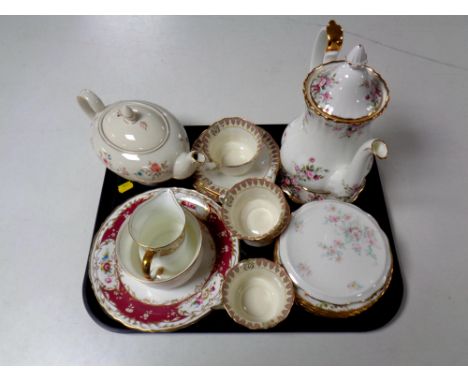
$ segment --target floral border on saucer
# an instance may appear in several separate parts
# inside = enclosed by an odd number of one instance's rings
[[[239,256],[239,243],[227,230],[221,218],[221,208],[211,200],[195,191],[178,188],[172,188],[178,199],[185,206],[191,208],[191,212],[206,223],[216,244],[217,256],[211,275],[201,290],[184,300],[173,304],[161,305],[151,305],[138,300],[130,295],[120,280],[114,251],[117,234],[123,222],[132,214],[136,207],[161,189],[152,190],[136,196],[132,198],[117,208],[104,222],[95,236],[90,255],[88,274],[97,300],[106,313],[129,328],[144,331],[162,332],[167,331],[174,331],[189,326],[210,312],[213,307],[221,304],[222,300],[221,289],[224,278],[228,270],[237,264]]]

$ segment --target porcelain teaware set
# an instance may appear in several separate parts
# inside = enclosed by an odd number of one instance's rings
[[[279,147],[265,130],[242,118],[226,118],[214,123],[197,138],[191,149],[185,129],[169,111],[152,103],[141,101],[122,101],[107,106],[91,91],[83,90],[78,97],[79,104],[93,122],[92,145],[107,168],[126,179],[153,187],[172,178],[183,179],[193,175],[195,190],[159,187],[130,199],[109,216],[94,239],[89,274],[96,297],[106,312],[125,325],[139,330],[160,331],[178,330],[195,322],[214,308],[224,307],[233,320],[251,329],[268,329],[286,318],[294,301],[315,314],[330,317],[349,317],[368,309],[381,297],[390,283],[393,267],[388,240],[374,219],[351,203],[363,189],[374,158],[386,158],[388,149],[383,141],[370,136],[370,122],[382,114],[389,101],[389,90],[380,75],[367,65],[367,58],[363,45],[355,46],[342,61],[337,59],[343,40],[342,28],[333,21],[317,35],[311,61],[311,70],[304,82],[305,112],[286,127]],[[252,247],[265,246],[275,241],[274,262],[261,258],[239,261],[239,238]],[[304,206],[291,213],[285,195]]]

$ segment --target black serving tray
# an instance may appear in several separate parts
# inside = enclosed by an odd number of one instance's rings
[[[403,283],[396,250],[394,243],[383,193],[377,167],[375,163],[367,178],[367,185],[354,204],[371,214],[377,221],[388,237],[394,258],[394,268],[392,280],[385,294],[368,310],[356,316],[348,318],[327,318],[316,316],[306,311],[298,305],[294,305],[287,319],[273,328],[262,332],[363,332],[377,329],[388,323],[396,314],[400,307],[403,295]],[[133,188],[122,194],[118,192],[118,186],[127,181],[107,169],[104,180],[94,230],[94,235],[101,225],[114,209],[131,197],[154,188],[141,185],[135,183]],[[210,332],[215,333],[250,332],[250,330],[235,323],[224,309],[213,311],[196,323],[177,332]],[[107,315],[99,305],[94,295],[88,275],[88,269],[86,269],[83,282],[82,295],[86,309],[95,322],[104,328],[115,332],[126,333],[136,333],[139,331],[127,328]],[[259,248],[250,247],[240,241],[240,258],[263,257],[273,260],[273,244],[265,247]],[[279,144],[285,125],[261,125]],[[193,188],[193,178],[183,180],[173,180],[160,184],[159,187],[176,187]],[[207,126],[186,126],[191,144]],[[291,211],[301,206],[290,202]]]

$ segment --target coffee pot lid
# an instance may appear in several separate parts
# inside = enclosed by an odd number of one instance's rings
[[[142,152],[155,150],[161,147],[166,141],[169,135],[169,123],[163,111],[158,109],[153,105],[138,101],[123,101],[110,106],[100,117],[99,126],[100,133],[107,142],[118,149],[133,152]]]
[[[358,45],[350,51],[345,60],[335,61],[320,65],[311,71],[304,82],[304,95],[308,106],[317,114],[331,121],[354,124],[360,124],[372,120],[381,114],[387,106],[389,99],[389,91],[385,82],[379,74],[367,65],[367,56],[363,45]]]

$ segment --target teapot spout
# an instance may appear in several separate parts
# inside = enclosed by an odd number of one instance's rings
[[[192,175],[195,171],[201,164],[205,163],[206,159],[205,155],[203,153],[192,151],[188,153],[183,153],[178,156],[174,164],[173,173],[173,177],[176,179],[184,179]]]
[[[329,187],[335,195],[348,198],[358,193],[362,188],[366,176],[372,167],[374,156],[380,159],[386,159],[388,154],[388,149],[386,144],[380,139],[371,139],[362,144],[357,151],[349,165],[335,172],[330,178]]]

